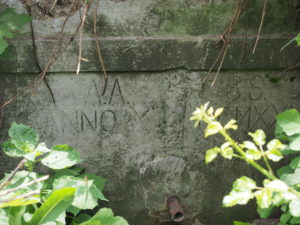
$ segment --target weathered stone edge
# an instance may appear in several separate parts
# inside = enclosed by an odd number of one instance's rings
[[[188,70],[209,70],[218,56],[222,47],[222,43],[216,44],[217,38],[209,37],[163,37],[165,36],[157,37],[131,37],[107,38],[101,39],[102,54],[104,59],[107,71],[162,71],[179,68],[184,68]],[[280,52],[280,48],[291,39],[284,37],[272,37],[260,39],[254,56],[252,52],[255,36],[243,38],[239,37],[231,38],[230,46],[221,69],[231,69],[235,70],[246,69],[284,69],[299,62],[300,58],[299,49],[291,45]],[[15,53],[13,59],[0,59],[0,73],[6,73],[25,72],[23,73],[37,72],[36,64],[33,56],[31,39],[11,40],[12,50]],[[54,72],[74,72],[77,66],[78,48],[78,39],[75,39],[68,49],[55,64],[51,67],[49,71]],[[81,66],[81,71],[99,71],[99,66],[95,44],[93,39],[86,37],[82,42],[83,52],[82,56],[88,60],[88,62],[82,61]],[[46,65],[47,60],[56,41],[52,39],[41,38],[36,40],[38,52],[38,57],[39,61],[42,66]],[[218,69],[219,63],[216,63],[214,69]],[[219,61],[223,58],[221,54]]]

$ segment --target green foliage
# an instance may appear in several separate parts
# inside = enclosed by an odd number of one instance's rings
[[[270,165],[269,160],[276,162],[281,160],[285,154],[296,153],[300,150],[300,114],[294,109],[281,113],[276,117],[277,121],[276,128],[276,137],[288,141],[288,145],[284,145],[279,139],[274,139],[266,143],[266,136],[263,130],[258,130],[252,133],[248,133],[252,140],[247,140],[241,143],[241,144],[232,139],[227,130],[231,129],[236,130],[238,127],[235,120],[230,120],[224,127],[216,118],[222,113],[223,109],[221,108],[214,111],[212,107],[208,108],[208,102],[195,110],[191,119],[196,121],[195,128],[202,121],[208,124],[204,132],[206,137],[219,133],[225,138],[226,142],[219,147],[215,147],[206,151],[205,163],[210,163],[219,155],[227,159],[235,157],[243,160],[263,174],[266,178],[263,182],[263,187],[258,186],[256,182],[250,178],[243,176],[237,179],[233,184],[231,192],[223,198],[223,206],[230,207],[238,204],[243,205],[247,204],[252,199],[256,199],[258,207],[258,212],[262,218],[268,217],[276,207],[281,207],[283,212],[280,225],[288,225],[299,224],[300,220],[300,156],[294,157],[288,165],[278,170],[278,177],[276,177]],[[236,220],[233,224],[248,224]],[[259,160],[263,160],[265,167],[258,163]]]
[[[106,180],[101,177],[91,174],[82,174],[82,168],[72,167],[80,162],[80,155],[76,150],[67,145],[56,145],[48,148],[44,142],[39,143],[39,136],[37,132],[31,128],[22,124],[13,123],[9,131],[9,139],[2,144],[3,151],[10,157],[23,158],[13,173],[6,174],[0,182],[0,225],[59,225],[66,224],[65,217],[72,214],[74,219],[73,224],[87,224],[116,225],[128,225],[125,219],[118,217],[114,217],[110,209],[105,209],[101,210],[92,217],[81,214],[77,215],[82,209],[93,209],[97,206],[99,200],[108,201],[102,193]],[[56,172],[49,179],[49,175],[43,176],[32,171],[35,165],[40,162]],[[25,165],[28,170],[18,170]],[[85,221],[92,221],[90,223]]]
[[[14,32],[21,30],[21,29],[24,25],[29,23],[31,21],[31,17],[25,14],[20,14],[16,13],[14,9],[10,8],[7,8],[0,12],[0,54],[4,53],[4,52],[8,46],[8,42],[3,38],[11,38],[14,36]]]

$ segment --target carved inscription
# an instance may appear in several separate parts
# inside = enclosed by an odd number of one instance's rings
[[[95,111],[91,113],[83,112],[85,111],[80,111],[80,131],[83,132],[90,129],[94,131],[98,130],[107,131],[112,131],[116,125],[116,121],[117,121],[115,112],[111,110],[107,110],[101,111],[95,110]]]

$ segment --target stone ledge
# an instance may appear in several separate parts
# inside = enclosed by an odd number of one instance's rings
[[[113,72],[124,71],[162,71],[180,68],[184,68],[188,70],[209,70],[222,48],[222,44],[216,45],[217,36],[201,36],[197,37],[189,36],[151,36],[149,37],[111,37],[101,38],[102,53],[108,71]],[[300,60],[299,49],[291,45],[282,51],[279,51],[281,47],[290,40],[290,37],[284,36],[265,36],[261,38],[258,44],[255,55],[252,54],[253,45],[256,37],[252,35],[245,38],[238,36],[233,36],[231,42],[229,50],[223,64],[222,69],[238,70],[257,69],[284,69],[299,62]],[[28,38],[11,40],[12,48],[16,56],[9,60],[5,59],[1,59],[0,64],[0,72],[5,73],[25,72],[23,73],[37,72],[32,53],[31,38]],[[51,68],[49,71],[54,72],[73,72],[76,70],[78,53],[78,39],[75,39],[69,48]],[[96,49],[93,38],[85,37],[83,41],[83,57],[90,61],[81,63],[81,71],[99,71]],[[37,38],[36,43],[37,43],[38,55],[41,65],[45,65],[56,40],[48,38]],[[215,67],[217,70],[218,64]]]

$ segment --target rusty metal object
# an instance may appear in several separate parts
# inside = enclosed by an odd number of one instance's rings
[[[167,205],[170,216],[172,220],[172,221],[177,222],[181,222],[183,221],[185,217],[185,213],[181,205],[180,206],[180,202],[177,196],[172,196],[167,199]]]

